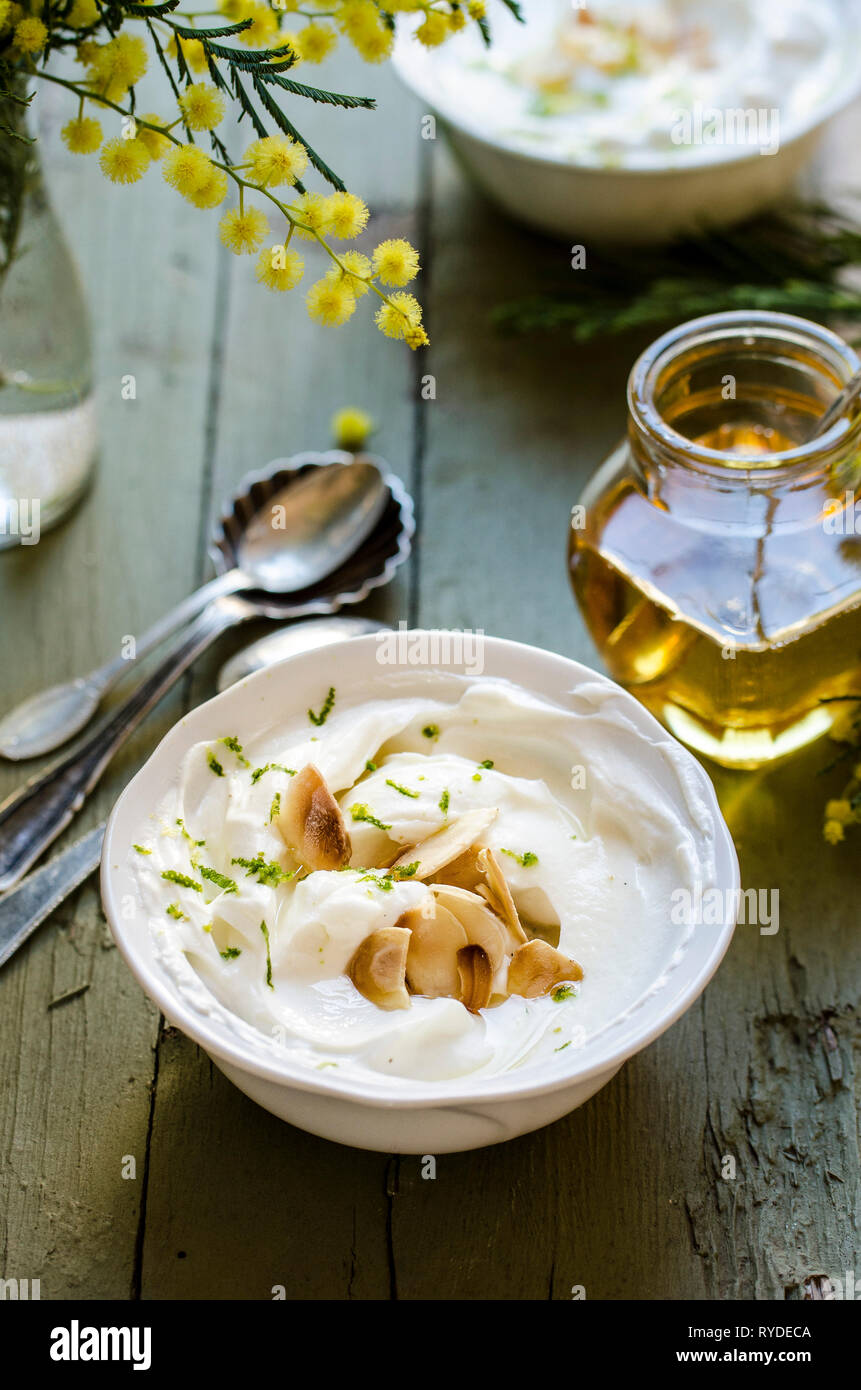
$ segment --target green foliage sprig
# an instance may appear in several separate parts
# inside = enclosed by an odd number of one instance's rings
[[[728,230],[712,230],[665,248],[605,249],[587,256],[586,267],[570,272],[564,282],[554,275],[547,287],[496,308],[494,319],[500,328],[517,333],[564,332],[580,343],[645,327],[658,327],[709,313],[739,308],[779,310],[821,320],[836,316],[849,322],[861,320],[861,293],[842,278],[851,268],[861,266],[861,228],[843,213],[819,202],[759,217]]]

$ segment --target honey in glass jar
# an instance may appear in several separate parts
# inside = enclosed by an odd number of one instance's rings
[[[827,732],[841,708],[840,697],[861,692],[861,518],[854,502],[861,478],[861,412],[857,405],[820,438],[810,440],[818,418],[861,364],[853,350],[835,334],[811,322],[778,313],[741,311],[713,315],[684,324],[658,339],[636,362],[628,383],[629,435],[599,469],[572,515],[569,551],[571,580],[588,627],[612,676],[632,691],[682,742],[727,766],[756,767],[783,756]]]

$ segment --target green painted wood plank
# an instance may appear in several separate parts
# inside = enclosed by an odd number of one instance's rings
[[[314,1138],[280,1121],[243,1096],[187,1038],[169,1028],[161,1041],[148,1197],[142,1292],[144,1298],[244,1299],[387,1298],[389,1290],[384,1163],[377,1155],[347,1149]]]
[[[829,789],[813,776],[828,754],[821,749],[767,779],[756,798],[742,776],[740,793],[721,777],[728,801],[749,798],[748,818],[738,831],[745,885],[781,889],[782,928],[774,938],[741,926],[728,958],[699,1005],[579,1111],[547,1130],[494,1150],[439,1159],[436,1181],[425,1181],[415,1160],[400,1159],[392,1214],[393,1256],[401,1298],[569,1298],[575,1284],[590,1298],[780,1298],[811,1272],[840,1275],[858,1264],[857,1033],[858,962],[851,938],[858,871],[850,853],[834,854],[821,843],[818,814]],[[491,307],[516,291],[519,266],[565,253],[512,229],[464,189],[441,151],[435,165],[431,320],[446,324],[429,356],[438,398],[426,406],[420,618],[423,623],[473,627],[545,646],[594,663],[594,654],[569,592],[565,566],[567,514],[590,474],[623,430],[626,371],[643,342],[629,339],[582,349],[560,341],[498,339],[486,323]],[[725,1155],[738,1164],[734,1181],[720,1176]]]
[[[710,1297],[781,1298],[815,1274],[845,1277],[846,1270],[858,1270],[861,1251],[858,1216],[861,1187],[858,1134],[861,1027],[857,1006],[861,985],[861,969],[857,948],[857,847],[829,848],[821,839],[821,809],[826,795],[839,795],[842,773],[819,775],[830,754],[826,743],[768,775],[746,778],[717,770],[716,781],[739,852],[744,886],[779,891],[779,932],[763,936],[755,925],[739,925],[729,961],[705,996],[703,1016],[707,1049],[707,1111],[703,1128],[705,1182],[690,1197],[692,1235],[705,1260]],[[716,1179],[717,1155],[736,1154],[740,1176],[735,1184]]]
[[[197,1047],[178,1035],[163,1040],[154,1109],[142,1285],[143,1297],[271,1298],[273,1285],[283,1285],[288,1298],[388,1298],[390,1283],[384,1156],[348,1150],[297,1131],[270,1116],[230,1086]],[[410,486],[413,478],[416,361],[403,346],[383,339],[364,303],[344,329],[326,329],[307,320],[301,292],[273,296],[254,283],[251,259],[223,253],[229,285],[220,349],[217,410],[213,418],[203,530],[207,532],[220,504],[245,472],[298,451],[331,447],[330,416],[343,405],[361,406],[380,424],[371,445]],[[332,121],[332,112],[311,111],[302,131],[319,140],[317,120],[341,140],[342,161],[356,172],[349,185],[372,201],[374,215],[365,244],[393,235],[416,236],[416,222],[402,207],[416,201],[416,148],[418,124],[398,119],[407,103],[389,75],[381,85],[388,98],[381,114]],[[409,616],[410,575],[406,573],[357,610],[392,623]],[[263,624],[227,639],[196,670],[189,697],[194,704],[212,694],[216,669],[227,653],[267,628]],[[324,258],[311,247],[306,282],[325,271]],[[358,123],[372,125],[377,135],[359,148],[352,134]]]
[[[102,452],[94,491],[71,519],[32,548],[4,552],[0,559],[2,701],[5,708],[36,689],[86,671],[117,653],[122,636],[139,631],[185,593],[193,582],[205,396],[205,366],[211,332],[214,247],[201,245],[198,229],[157,175],[135,189],[108,188],[93,161],[74,159],[59,143],[58,130],[69,114],[64,93],[40,91],[49,184],[83,273],[96,327],[96,369],[101,411]],[[148,1126],[157,1016],[111,945],[93,883],[74,896],[0,974],[0,1035],[4,1057],[18,1059],[0,1078],[0,1132],[3,1136],[0,1211],[0,1274],[41,1278],[42,1297],[127,1297],[132,1284]],[[74,838],[106,812],[126,781],[182,707],[176,699],[150,720],[112,767],[102,789],[66,839]],[[14,788],[31,767],[0,767],[0,792]],[[137,399],[122,400],[119,379],[128,372],[137,378]],[[121,1178],[121,1158],[136,1158],[136,1180]],[[83,984],[87,991],[54,1008],[50,1001]]]
[[[436,398],[423,402],[423,427],[426,439],[420,615],[424,624],[483,629],[491,634],[536,643],[575,657],[589,657],[593,650],[575,612],[566,576],[565,557],[569,512],[589,474],[624,428],[624,390],[630,345],[595,345],[583,350],[565,342],[502,337],[490,323],[491,310],[541,269],[564,261],[565,247],[540,242],[502,219],[463,184],[442,147],[434,162],[430,328],[434,340],[423,370],[432,375]]]

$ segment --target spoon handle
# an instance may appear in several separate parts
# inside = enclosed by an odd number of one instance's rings
[[[85,726],[95,713],[101,698],[129,668],[133,662],[121,654],[85,676],[52,687],[27,698],[0,720],[0,755],[15,761],[37,756],[53,751]],[[234,568],[203,585],[173,608],[136,639],[134,661],[140,659],[196,615],[217,597],[236,592],[245,585],[245,576]]]
[[[828,432],[837,421],[849,414],[851,408],[861,394],[861,370],[853,375],[823,414],[816,422],[809,439],[816,439]]]
[[[105,830],[104,822],[77,842],[57,855],[0,898],[0,967],[4,964],[47,917],[98,867]]]
[[[69,823],[99,781],[108,763],[142,720],[185,671],[221,632],[248,616],[244,604],[222,600],[205,609],[174,641],[162,664],[134,690],[123,703],[103,717],[93,731],[67,754],[56,760],[0,805],[0,892],[14,885]]]
[[[141,659],[168,637],[182,627],[216,599],[239,591],[247,582],[244,575],[238,569],[232,569],[205,583],[181,601],[149,627],[141,636],[135,639],[135,652],[134,661]],[[130,660],[119,655],[91,673],[86,680],[98,688],[103,695],[123,673],[129,669]]]

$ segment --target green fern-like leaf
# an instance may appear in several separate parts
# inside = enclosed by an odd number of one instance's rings
[[[305,97],[318,103],[336,106],[346,109],[360,109],[373,110],[377,106],[374,98],[358,97],[308,86],[286,77],[274,68],[270,68],[255,72],[255,80],[278,86],[294,95]]]
[[[261,103],[282,131],[303,146],[312,165],[325,180],[338,191],[345,191],[346,187],[343,181],[328,165],[316,151],[292,124],[289,119],[271,95],[255,76],[252,80]],[[300,192],[304,190],[304,186],[298,186]]]
[[[124,13],[130,16],[148,19],[155,17],[163,17],[179,7],[181,0],[161,0],[161,3],[154,3],[150,5],[145,5],[133,3],[123,3],[122,8]]]
[[[670,247],[644,251],[635,256],[622,252],[591,257],[588,266],[561,284],[498,307],[493,316],[497,325],[515,332],[567,332],[581,342],[733,308],[759,308],[785,311],[822,320],[834,317],[861,319],[861,293],[839,279],[842,271],[861,264],[861,228],[820,203],[777,214],[761,216],[731,230],[713,230]]]
[[[222,26],[209,28],[189,28],[171,20],[171,28],[181,37],[187,40],[196,40],[201,41],[226,37],[233,37],[242,33],[254,22],[251,17]],[[251,55],[257,59],[264,58],[271,56],[272,50],[261,50]]]
[[[231,84],[235,95],[240,104],[240,121],[247,116],[257,135],[262,138],[268,134],[267,130],[243,86],[237,70],[231,69]]]

